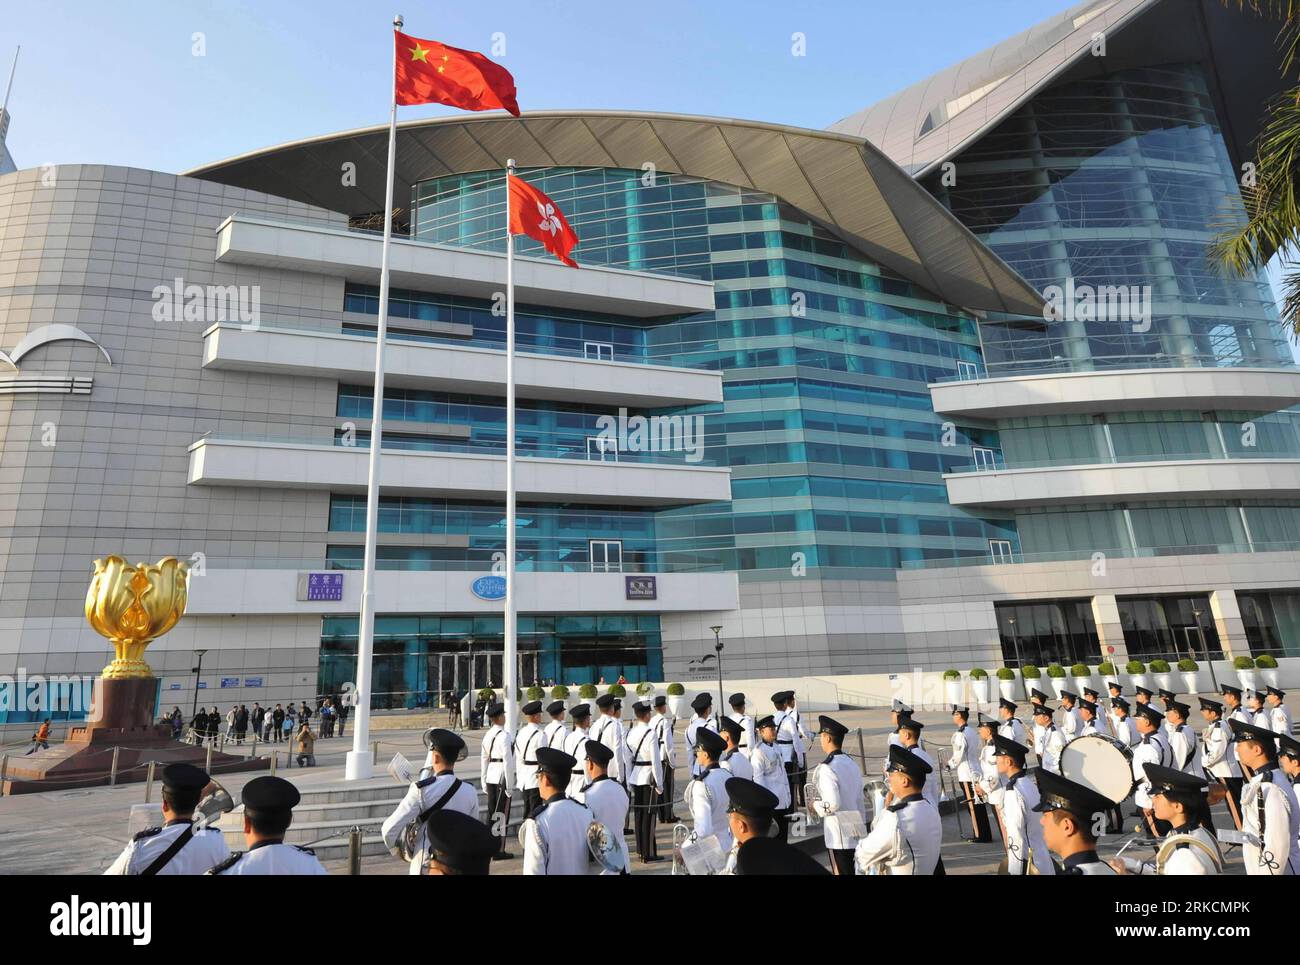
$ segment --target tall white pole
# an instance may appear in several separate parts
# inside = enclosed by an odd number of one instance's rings
[[[395,174],[396,120],[395,76],[396,64],[396,41],[394,37],[392,90],[386,183],[380,284],[369,456],[366,527],[357,660],[353,746],[346,759],[345,777],[350,781],[370,778],[373,768],[373,755],[368,747],[371,698],[375,605],[373,596],[376,571],[384,385],[384,367],[389,291],[389,266]],[[400,13],[393,21],[395,31],[400,31],[403,21]]]
[[[516,567],[516,484],[515,480],[516,436],[515,380],[514,376],[515,328],[513,274],[513,235],[510,230],[510,200],[509,179],[514,176],[515,161],[509,158],[507,167],[505,216],[506,220],[506,439],[506,593],[505,598],[503,672],[505,689],[506,727],[514,732],[516,705],[520,698],[518,690]]]

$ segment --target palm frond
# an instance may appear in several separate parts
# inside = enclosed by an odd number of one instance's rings
[[[1222,0],[1225,6],[1232,7],[1268,20],[1277,21],[1281,24],[1277,38],[1278,48],[1282,55],[1282,70],[1285,75],[1290,72],[1300,58],[1300,0]]]

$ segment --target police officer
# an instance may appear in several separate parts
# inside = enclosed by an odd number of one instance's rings
[[[1270,729],[1234,720],[1229,723],[1235,738],[1235,747],[1239,761],[1253,772],[1243,790],[1241,803],[1244,835],[1243,856],[1247,875],[1300,875],[1300,854],[1297,850],[1297,841],[1300,836],[1300,806],[1294,788],[1278,765],[1278,735]]]
[[[540,746],[536,751],[538,789],[540,803],[525,820],[519,834],[524,844],[523,875],[584,875],[588,874],[590,849],[587,842],[587,833],[594,816],[587,806],[566,797],[564,792],[577,760],[561,751]],[[609,828],[611,833],[621,833],[621,828]]]
[[[753,768],[746,754],[740,747],[740,741],[745,739],[744,729],[741,723],[728,716],[720,720],[722,734],[728,746],[720,759],[720,764],[734,776],[753,780]]]
[[[687,748],[693,751],[698,741],[698,733],[701,728],[707,729],[717,733],[718,725],[710,716],[712,705],[711,696],[707,693],[700,693],[692,701],[691,706],[696,715],[687,725],[685,733],[685,741]],[[690,770],[692,778],[698,776],[699,767],[693,758]]]
[[[785,691],[787,718],[792,721],[794,737],[792,745],[795,764],[795,780],[794,789],[799,806],[805,806],[805,787],[807,783],[807,751],[811,743],[811,736],[804,725],[797,704],[797,697],[794,690]]]
[[[1221,687],[1221,695],[1227,708],[1224,721],[1229,724],[1234,718],[1244,723],[1252,723],[1253,719],[1251,714],[1243,707],[1242,702],[1243,691],[1239,688],[1224,683]]]
[[[1024,727],[1020,720],[1015,716],[1017,705],[1009,699],[1001,698],[999,702],[999,735],[1020,744],[1026,744],[1026,736]]]
[[[1164,844],[1159,848],[1156,861],[1145,861],[1124,856],[1111,860],[1112,868],[1121,873],[1147,875],[1217,875],[1222,873],[1224,859],[1215,836],[1205,795],[1206,781],[1199,777],[1174,768],[1146,763],[1144,767],[1156,817],[1171,826],[1167,837],[1178,836],[1182,839],[1177,845]]]
[[[1226,788],[1229,810],[1237,830],[1241,829],[1241,818],[1240,801],[1243,782],[1240,766],[1237,760],[1230,729],[1223,719],[1223,704],[1201,696],[1199,700],[1203,719],[1207,722],[1201,738],[1203,768],[1208,776]]]
[[[1140,740],[1133,748],[1132,771],[1134,779],[1138,782],[1134,794],[1135,804],[1142,812],[1145,819],[1147,836],[1153,838],[1163,837],[1169,826],[1155,818],[1150,793],[1150,785],[1146,778],[1144,765],[1148,763],[1168,767],[1172,761],[1172,755],[1160,736],[1163,716],[1148,703],[1137,705],[1134,712],[1135,728]]]
[[[589,703],[575,705],[570,714],[574,728],[566,733],[561,750],[575,758],[577,763],[571,774],[571,778],[566,791],[566,795],[584,804],[583,787],[588,782],[585,769],[586,745],[589,737],[591,714]]]
[[[1290,713],[1284,703],[1285,693],[1276,687],[1269,686],[1266,691],[1266,705],[1271,728],[1275,733],[1290,735],[1292,731],[1292,721]]]
[[[566,712],[565,703],[561,700],[556,700],[546,706],[546,712],[551,718],[544,728],[544,740],[545,746],[557,749],[563,749],[568,730],[564,717]]]
[[[1078,706],[1081,722],[1079,736],[1091,736],[1104,734],[1104,717],[1100,715],[1100,709],[1095,701],[1088,699],[1080,699]]]
[[[625,824],[630,802],[626,789],[608,776],[607,769],[613,757],[613,751],[605,745],[597,741],[587,740],[583,752],[586,779],[581,790],[581,799],[592,813],[594,820],[603,825],[617,843],[624,874],[627,870],[628,858],[625,844],[621,831]]]
[[[951,753],[946,766],[952,772],[960,788],[969,812],[972,833],[969,840],[979,843],[988,843],[992,841],[986,808],[977,794],[976,787],[981,778],[981,755],[982,743],[974,728],[969,725],[969,708],[953,705],[952,712],[954,730],[951,740]]]
[[[409,857],[409,873],[415,875],[424,874],[427,858],[428,842],[425,824],[430,816],[440,810],[458,811],[478,819],[478,795],[472,785],[455,777],[454,766],[466,748],[464,740],[451,730],[435,728],[426,733],[425,740],[433,759],[430,776],[411,783],[404,798],[383,824],[381,830],[384,842],[391,853],[400,858],[402,854],[399,844],[409,824],[419,822],[416,851]]]
[[[1006,838],[1007,860],[1007,873],[1011,875],[1026,875],[1031,862],[1040,875],[1055,875],[1055,869],[1043,836],[1042,822],[1032,818],[1032,813],[1039,802],[1038,786],[1028,778],[1025,763],[1029,748],[999,734],[994,738],[998,770],[1006,785],[996,793],[995,801]]]
[[[666,696],[660,695],[654,698],[656,736],[660,749],[662,770],[664,777],[663,790],[660,797],[659,821],[671,824],[675,819],[674,807],[676,754],[675,743],[675,716],[669,707]]]
[[[284,837],[292,821],[292,809],[300,802],[300,795],[294,784],[275,776],[260,776],[244,785],[242,796],[244,811],[244,835],[249,850],[234,853],[208,870],[208,875],[323,875],[327,873],[310,849],[284,843]]]
[[[498,860],[511,858],[512,854],[506,850],[506,838],[511,808],[511,789],[515,782],[513,745],[514,739],[512,733],[505,726],[505,705],[499,702],[489,705],[484,712],[491,725],[483,737],[480,752],[480,772],[482,785],[487,798],[487,807],[490,825],[500,838],[500,850],[496,856]]]
[[[997,807],[997,795],[1002,786],[1002,779],[997,763],[995,738],[998,732],[998,721],[978,712],[978,730],[981,744],[979,752],[979,779],[976,785],[976,793],[981,800],[993,805],[993,813],[999,829],[999,836],[1005,847],[1006,836]]]
[[[1112,733],[1116,740],[1120,741],[1127,747],[1132,747],[1138,740],[1133,724],[1129,716],[1130,705],[1126,698],[1120,697],[1112,698]]]
[[[1172,760],[1170,766],[1189,774],[1199,774],[1202,770],[1198,761],[1198,748],[1195,731],[1186,724],[1190,716],[1190,707],[1176,700],[1167,701],[1166,717],[1167,721],[1167,730]]]
[[[1066,744],[1065,736],[1053,721],[1053,710],[1044,703],[1034,706],[1034,720],[1037,733],[1034,746],[1034,751],[1041,769],[1060,774],[1060,756]],[[1064,720],[1072,720],[1071,714],[1067,711],[1064,716]]]
[[[926,773],[934,772],[937,766],[934,758],[920,745],[920,738],[921,732],[925,725],[918,721],[910,718],[902,722],[899,729],[900,746],[910,751],[923,760],[931,770]],[[939,805],[939,783],[936,779],[923,782],[922,787],[922,793],[934,806],[938,811]]]
[[[778,803],[776,796],[764,787],[744,778],[732,777],[726,781],[725,790],[728,796],[728,822],[731,835],[736,843],[728,857],[726,872],[741,875],[826,875],[827,871],[809,855],[783,841],[768,836]]]
[[[710,729],[701,726],[696,732],[695,755],[699,773],[687,784],[684,793],[684,801],[691,814],[695,836],[700,839],[712,835],[716,836],[720,849],[725,853],[731,850],[732,842],[727,815],[729,800],[725,785],[731,774],[721,767],[719,759],[726,746],[724,739]]]
[[[1082,720],[1077,707],[1078,695],[1068,690],[1061,690],[1061,705],[1062,721],[1060,727],[1061,732],[1067,742],[1077,737],[1082,726]]]
[[[498,848],[497,840],[489,828],[476,818],[459,811],[443,809],[431,815],[425,825],[427,853],[427,875],[488,875],[491,861]]]
[[[728,717],[740,725],[742,732],[737,745],[740,751],[747,757],[757,741],[754,718],[746,713],[746,697],[744,693],[737,693],[730,695],[728,702],[732,710]]]
[[[608,693],[598,696],[596,703],[600,715],[592,725],[589,737],[609,747],[613,752],[608,771],[610,778],[626,786],[627,766],[627,750],[625,744],[625,732],[617,715],[616,707],[619,703],[614,695]]]
[[[932,875],[940,866],[942,827],[939,812],[921,791],[932,769],[922,758],[905,748],[890,744],[887,774],[892,804],[876,816],[870,833],[856,844],[854,862],[858,872],[866,875],[879,865],[889,875]]]
[[[812,779],[819,798],[813,810],[822,817],[824,842],[836,875],[853,876],[853,855],[860,836],[856,829],[865,827],[865,807],[862,771],[851,756],[843,752],[842,747],[848,728],[829,716],[818,717],[818,732],[825,757],[813,772]]]
[[[545,745],[545,735],[540,723],[542,703],[535,700],[521,706],[521,713],[525,721],[515,736],[513,743],[514,764],[517,780],[516,787],[523,793],[523,816],[526,820],[540,803],[540,793],[538,787],[536,750]]]
[[[227,858],[230,852],[220,828],[206,826],[206,821],[194,822],[194,812],[211,778],[204,770],[186,763],[173,763],[162,771],[162,800],[163,826],[147,828],[136,834],[109,868],[104,875],[199,875]]]
[[[1041,815],[1038,821],[1044,845],[1062,860],[1062,875],[1109,875],[1115,873],[1114,869],[1100,859],[1096,849],[1098,823],[1113,803],[1090,789],[1052,772],[1040,769],[1035,773],[1039,800],[1031,809]]]
[[[661,860],[657,853],[655,834],[657,813],[656,802],[663,789],[662,755],[655,739],[656,729],[651,721],[651,704],[639,700],[632,708],[637,721],[628,733],[627,740],[631,762],[628,784],[628,789],[632,796],[633,820],[638,855],[643,863]]]
[[[776,744],[776,726],[774,716],[768,715],[756,721],[756,732],[759,739],[749,758],[754,776],[754,781],[766,788],[778,799],[775,819],[778,826],[778,835],[784,840],[787,834],[787,816],[791,808],[789,781],[779,748]]]

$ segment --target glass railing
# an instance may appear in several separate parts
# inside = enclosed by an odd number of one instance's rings
[[[947,374],[931,381],[939,384],[1045,374],[1098,373],[1143,369],[1201,368],[1295,368],[1289,357],[1282,361],[1276,358],[1227,356],[1208,354],[1141,354],[1090,355],[1085,358],[1072,358],[1060,355],[1045,358],[1039,354],[1031,358],[1007,359],[985,363],[972,369]]]
[[[654,561],[624,561],[621,568],[605,570],[593,569],[589,562],[553,560],[518,560],[517,573],[548,572],[585,574],[596,573],[650,574],[675,573],[728,572],[714,553],[685,554],[674,551],[674,563],[667,565]],[[201,562],[205,571],[257,570],[325,571],[330,570],[352,571],[361,569],[363,560],[339,555],[304,559],[255,558],[206,558]],[[493,559],[423,560],[377,559],[377,569],[381,571],[424,572],[456,572],[488,574],[493,571]],[[331,533],[330,539],[336,538],[342,534]],[[194,573],[192,579],[201,579],[200,574]],[[191,566],[197,565],[197,560],[191,559]],[[355,533],[359,540],[364,533]]]
[[[639,452],[605,450],[602,456],[594,435],[591,446],[586,445],[586,440],[562,440],[547,444],[519,443],[516,450],[518,457],[525,459],[561,459],[602,463],[611,467],[621,464],[642,464],[693,467],[717,467],[716,459],[702,452],[698,459],[686,450]],[[505,458],[504,442],[451,441],[434,438],[394,438],[402,431],[396,425],[385,429],[384,452],[406,452],[436,454],[464,454]],[[259,444],[315,448],[369,450],[369,440],[358,433],[353,445],[346,445],[341,438],[241,435],[236,436],[211,434],[198,441],[207,443],[236,445],[245,444]]]
[[[995,465],[983,464],[969,464],[950,468],[946,472],[952,474],[963,474],[1022,470],[1062,468],[1067,467],[1080,469],[1104,466],[1117,466],[1186,461],[1210,461],[1225,462],[1259,460],[1300,460],[1300,451],[1251,450],[1226,454],[1205,451],[1190,453],[1159,453],[1136,455],[1125,458],[1112,459],[1091,454],[1045,460],[1017,461],[1006,461],[999,455]]]
[[[949,558],[902,561],[901,568],[905,570],[1017,564],[1048,563],[1076,561],[1082,565],[1092,563],[1093,552],[1102,552],[1107,559],[1126,558],[1136,559],[1175,556],[1204,555],[1224,555],[1250,553],[1300,552],[1300,541],[1206,544],[1154,547],[1111,549],[1100,551],[1066,550],[1054,552],[1029,553],[1013,552],[994,559],[987,553]]]

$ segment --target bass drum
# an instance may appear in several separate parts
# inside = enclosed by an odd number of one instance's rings
[[[1120,803],[1132,793],[1135,785],[1132,767],[1133,755],[1131,750],[1119,740],[1105,735],[1094,734],[1075,738],[1066,745],[1060,754],[1060,771],[1062,776],[1095,791],[1116,804]]]

